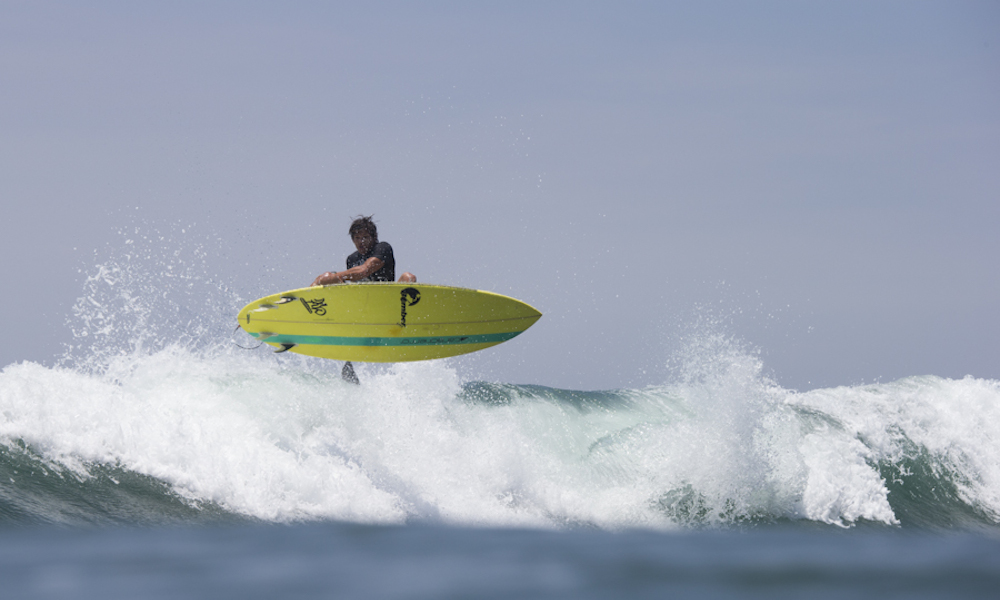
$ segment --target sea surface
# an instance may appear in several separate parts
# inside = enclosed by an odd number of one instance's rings
[[[0,584],[3,598],[657,598],[668,595],[697,598],[993,598],[1000,587],[1000,381],[923,376],[876,384],[800,391],[784,389],[764,376],[759,356],[722,334],[692,336],[670,383],[638,389],[585,391],[462,379],[448,361],[358,367],[361,385],[344,383],[331,362],[238,347],[229,331],[234,305],[192,312],[182,297],[202,283],[182,274],[158,296],[143,292],[153,281],[127,265],[106,263],[88,272],[84,293],[74,308],[74,343],[57,362],[8,364],[0,370]],[[157,329],[156,322],[188,318],[185,335]]]

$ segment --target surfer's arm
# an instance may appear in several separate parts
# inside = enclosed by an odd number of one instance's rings
[[[370,257],[362,264],[346,270],[338,272],[326,272],[317,277],[311,285],[315,286],[336,284],[346,281],[355,281],[365,279],[380,269],[384,264],[383,260],[377,257]]]

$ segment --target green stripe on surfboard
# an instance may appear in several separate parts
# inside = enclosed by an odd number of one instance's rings
[[[458,336],[385,337],[352,337],[279,334],[267,337],[265,341],[270,344],[320,345],[373,347],[380,346],[432,346],[474,344],[497,344],[511,339],[523,332],[511,332]],[[250,333],[256,337],[260,337],[259,333]]]

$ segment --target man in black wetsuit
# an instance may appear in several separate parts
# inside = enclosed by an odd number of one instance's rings
[[[343,271],[323,273],[313,281],[312,286],[327,285],[351,281],[384,281],[391,282],[395,280],[395,263],[392,247],[386,242],[379,242],[376,226],[371,217],[359,217],[352,222],[349,233],[357,251],[348,256],[346,261],[347,269]],[[399,282],[416,282],[416,278],[412,273],[406,272],[399,277]]]
[[[395,280],[395,262],[392,247],[386,242],[379,242],[376,225],[370,217],[357,217],[350,226],[349,233],[357,251],[348,256],[346,262],[347,269],[343,271],[322,273],[310,285],[315,286],[336,284],[348,281],[378,281],[391,282]],[[353,365],[348,360],[343,367],[342,376],[347,381],[358,383],[358,379],[353,369]],[[399,282],[415,283],[417,278],[411,273],[406,272],[399,277]]]

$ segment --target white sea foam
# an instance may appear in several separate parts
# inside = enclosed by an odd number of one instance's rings
[[[0,444],[20,440],[51,461],[71,468],[84,478],[92,464],[115,465],[160,479],[188,499],[215,502],[231,511],[267,520],[333,519],[384,523],[427,520],[470,525],[560,526],[582,522],[609,528],[740,523],[748,520],[803,519],[846,525],[863,519],[888,524],[897,522],[879,466],[918,451],[929,457],[942,478],[956,483],[964,501],[996,519],[1000,473],[996,460],[1000,391],[995,381],[915,378],[887,384],[793,393],[761,378],[758,358],[724,341],[714,344],[716,367],[678,384],[601,395],[505,385],[503,402],[482,402],[465,393],[455,372],[442,361],[361,369],[362,386],[344,384],[333,365],[267,353],[223,350],[202,353],[174,346],[152,353],[121,356],[109,375],[27,363],[7,366],[0,374]]]
[[[608,392],[582,392],[503,384],[467,384],[443,361],[376,367],[359,365],[360,387],[344,383],[334,362],[270,353],[266,346],[249,352],[223,342],[242,299],[207,276],[203,249],[186,258],[154,243],[170,236],[145,235],[145,245],[125,244],[112,259],[88,270],[84,295],[74,307],[76,341],[59,367],[27,363],[9,365],[0,372],[0,444],[29,450],[85,479],[96,466],[109,465],[156,478],[192,502],[212,502],[238,514],[274,521],[325,519],[386,523],[426,520],[456,524],[555,527],[582,523],[606,528],[698,526],[781,520],[807,520],[845,526],[865,520],[892,526],[908,519],[899,496],[916,486],[912,499],[948,497],[939,490],[954,490],[955,501],[995,525],[1000,516],[1000,382],[919,377],[884,384],[797,392],[784,389],[765,377],[759,355],[723,335],[695,331],[676,362],[674,379],[659,387]]]
[[[835,420],[837,426],[824,427],[810,434],[817,447],[810,456],[827,456],[827,465],[840,465],[817,469],[810,482],[820,497],[827,497],[832,510],[850,516],[851,510],[838,507],[839,502],[832,498],[845,483],[861,484],[866,468],[873,460],[897,465],[916,458],[926,461],[935,478],[954,486],[964,503],[989,516],[995,522],[1000,522],[1000,462],[996,458],[1000,449],[1000,382],[967,377],[959,381],[924,375],[885,384],[817,390],[791,396],[790,404],[820,411]],[[874,490],[879,483],[869,479],[867,485]],[[850,465],[844,464],[851,455],[855,457]],[[829,448],[835,444],[842,446],[841,450]],[[839,478],[831,477],[837,473],[845,473]]]

